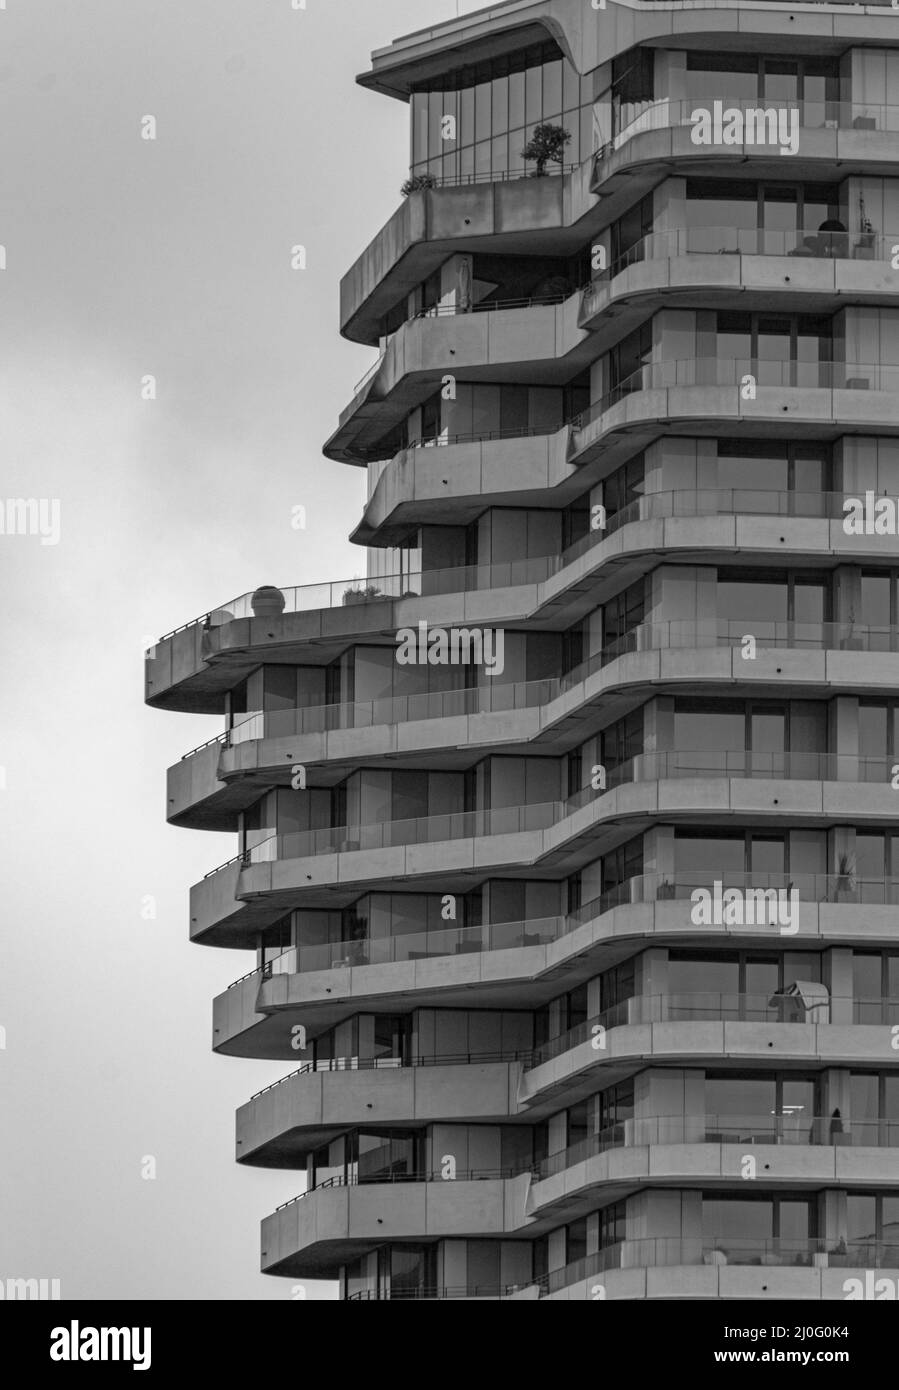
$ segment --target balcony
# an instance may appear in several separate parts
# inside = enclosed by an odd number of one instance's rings
[[[307,1063],[272,1086],[261,1091],[237,1111],[236,1155],[239,1162],[256,1166],[294,1168],[304,1165],[309,1153],[336,1138],[346,1129],[363,1125],[424,1125],[435,1121],[502,1123],[515,1113],[514,1091],[510,1088],[510,1075],[516,1052],[479,1052],[467,1054],[364,1058],[336,1058]]]
[[[620,297],[653,296],[679,289],[690,295],[690,307],[701,307],[705,289],[714,289],[721,305],[720,291],[732,289],[736,297],[756,288],[760,293],[794,297],[798,305],[807,294],[822,296],[835,307],[844,294],[857,294],[878,303],[896,293],[896,278],[891,266],[892,249],[899,235],[808,229],[794,231],[705,227],[682,227],[652,232],[640,239],[583,289],[578,322],[583,327],[599,328],[601,317]],[[790,259],[789,274],[769,262]]]
[[[813,177],[823,162],[839,162],[847,174],[872,170],[893,160],[891,151],[899,125],[899,107],[859,101],[837,102],[732,98],[711,93],[706,97],[656,100],[648,104],[595,154],[590,190],[605,197],[617,190],[617,182],[644,166],[675,161],[717,160],[732,163],[751,159],[763,174],[768,164],[783,172],[782,152],[790,157],[790,177]],[[697,112],[709,113],[708,140],[695,138]],[[735,139],[723,141],[724,113],[728,113],[727,130]]]
[[[771,939],[773,929],[762,912],[759,922],[727,925],[693,923],[691,895],[698,887],[714,894],[716,882],[754,892],[795,888],[799,895],[797,943],[824,946],[850,938],[860,946],[894,946],[899,880],[863,879],[850,888],[843,875],[722,875],[720,868],[701,873],[653,873],[630,878],[563,919],[557,937],[543,945],[430,956],[424,941],[420,958],[379,965],[332,965],[331,969],[298,973],[295,947],[239,979],[214,1002],[214,1048],[225,1053],[290,1061],[296,1058],[283,1022],[287,1016],[308,1026],[310,1039],[373,1003],[389,1008],[401,997],[414,991],[422,1007],[469,1007],[474,988],[481,1007],[536,1007],[557,995],[561,978],[568,989],[587,981],[612,963],[611,947],[711,942],[756,943]],[[663,1011],[672,1005],[635,1003],[634,1027],[644,1026],[619,1044],[624,1056],[653,1052],[651,1026],[702,1023],[709,1027],[673,1037],[677,1046],[721,1052],[726,1027],[750,1027],[750,1033],[733,1037],[730,1050],[754,1053],[768,1046],[769,1033],[755,1029],[755,1023],[789,1023],[814,1022],[814,1016],[768,999],[693,995],[680,999],[672,1019]],[[830,998],[828,1056],[877,1062],[884,1050],[883,1025],[899,1025],[899,1009],[893,1001]],[[586,1032],[554,1040],[537,1054],[519,1053],[512,1058],[533,1069],[565,1055],[564,1072],[607,1059],[590,1050],[593,1034]],[[226,945],[256,945],[231,927],[207,938]],[[822,1029],[801,1042],[802,1053],[817,1056],[825,1044]],[[619,1012],[592,1020],[611,1031],[631,1022]],[[553,1084],[553,1069],[526,1083],[529,1090]],[[357,1064],[350,1057],[326,1064],[325,1070],[348,1070]],[[537,934],[525,922],[520,939]],[[403,1061],[389,1057],[383,1065],[398,1068]],[[477,928],[483,943],[487,929]],[[429,1065],[427,1057],[411,1064]]]
[[[441,1173],[426,1172],[373,1176],[370,1182],[333,1178],[279,1208],[262,1223],[262,1272],[272,1274],[335,1278],[340,1265],[382,1245],[386,1239],[431,1240],[503,1236],[508,1230],[519,1230],[530,1224],[523,1209],[529,1177],[506,1169],[477,1169],[458,1173],[456,1179],[448,1182]]]
[[[899,1147],[899,1121],[836,1121],[829,1116],[774,1115],[770,1114],[753,1116],[703,1115],[642,1116],[624,1120],[539,1162],[534,1177],[542,1182],[592,1158],[617,1149],[666,1145],[717,1145],[762,1146],[771,1145],[884,1148]]]
[[[219,876],[240,869],[237,898],[288,890],[293,880],[299,889],[308,877],[302,865],[315,858],[353,856],[324,868],[325,883],[354,882],[406,874],[460,873],[473,866],[551,864],[560,869],[584,861],[585,847],[593,858],[607,849],[608,830],[626,821],[687,818],[701,812],[726,817],[771,816],[775,804],[777,818],[844,820],[848,817],[871,824],[891,823],[895,816],[890,761],[812,753],[759,754],[709,750],[708,755],[669,753],[641,755],[611,771],[612,784],[602,793],[590,787],[565,800],[337,826],[268,836],[205,878],[211,892]],[[759,788],[737,789],[746,782],[760,782]],[[273,866],[268,878],[257,872],[265,866]],[[393,851],[406,851],[398,861]]]
[[[842,1298],[841,1282],[846,1269],[899,1271],[899,1246],[876,1242],[848,1242],[836,1238],[799,1240],[731,1238],[727,1236],[698,1235],[694,1237],[652,1237],[618,1242],[534,1280],[540,1297],[554,1297],[569,1291],[581,1298],[652,1296],[663,1297],[737,1297],[744,1296]],[[756,1288],[746,1279],[721,1282],[723,1266],[758,1267],[788,1271],[809,1271],[809,1277]],[[645,1274],[639,1281],[616,1277],[619,1272],[643,1270]],[[701,1266],[706,1277],[692,1280],[683,1276]],[[655,1270],[667,1272],[653,1278]],[[833,1271],[830,1277],[818,1271]],[[507,1290],[507,1297],[518,1291]]]

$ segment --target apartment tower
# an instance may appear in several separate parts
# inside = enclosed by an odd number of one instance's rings
[[[377,52],[361,84],[410,107],[411,169],[405,195],[341,284],[341,333],[379,351],[324,450],[331,461],[367,470],[368,499],[351,539],[370,550],[367,579],[290,590],[264,586],[162,639],[147,658],[147,700],[157,708],[222,714],[226,731],[168,773],[169,821],[238,835],[238,855],[190,892],[191,939],[240,952],[239,981],[214,1003],[215,1051],[282,1061],[290,1074],[237,1112],[237,1161],[283,1169],[286,1203],[262,1222],[261,1269],[277,1277],[339,1279],[342,1299],[847,1299],[875,1277],[899,1279],[899,95],[899,15],[889,4],[510,0],[408,36]]]

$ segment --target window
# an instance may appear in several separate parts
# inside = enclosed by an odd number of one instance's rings
[[[591,153],[594,74],[581,77],[553,42],[544,42],[516,53],[496,57],[436,78],[433,84],[423,83],[411,96],[411,165],[413,174],[428,172],[442,179],[467,181],[475,176],[488,179],[506,174],[520,175],[526,171],[521,153],[537,123],[562,124],[572,134],[564,155],[566,164],[578,163]],[[449,115],[456,119],[455,139],[445,139],[445,120]]]
[[[853,955],[853,978],[854,1018],[857,1023],[879,1024],[884,1023],[893,1024],[899,1021],[899,953],[890,951],[855,951]]]
[[[718,832],[677,828],[675,832],[675,868],[680,881],[689,886],[696,884],[707,885],[713,877],[721,878],[732,886],[743,886],[747,876],[752,875],[752,887],[786,887],[788,879],[803,897],[814,898],[820,887],[819,876],[826,872],[826,838],[821,831],[794,831],[781,834],[754,830]]]
[[[811,1244],[817,1233],[817,1204],[815,1199],[771,1196],[719,1196],[713,1193],[702,1193],[702,1236],[704,1245],[742,1256],[742,1263],[759,1262],[765,1253],[780,1252],[790,1264],[796,1261],[790,1256],[802,1256],[810,1265],[812,1251]]]
[[[599,1213],[599,1249],[604,1250],[624,1241],[627,1237],[627,1217],[626,1202],[622,1201],[603,1209]]]
[[[777,494],[765,500],[763,493],[779,494],[790,493],[802,494],[801,514],[828,516],[827,499],[821,495],[831,490],[831,450],[829,445],[786,441],[742,441],[718,439],[718,487],[736,492],[735,503],[743,499],[755,509],[761,508],[777,513],[790,513],[790,508]]]
[[[632,459],[603,481],[602,486],[602,501],[606,510],[607,520],[616,515],[635,502],[643,495],[645,484],[645,459],[643,453]]]
[[[721,619],[753,633],[760,641],[767,637],[788,636],[791,645],[801,646],[806,642],[814,645],[822,642],[822,625],[830,620],[830,582],[829,577],[808,572],[748,571],[720,568],[718,572],[718,612]],[[750,628],[743,628],[743,624],[755,624]]]
[[[611,270],[614,275],[627,265],[643,259],[643,239],[653,231],[654,205],[653,195],[649,194],[614,223],[611,229]]]
[[[604,971],[600,977],[600,1012],[604,1014],[609,1011],[627,1003],[636,993],[636,956],[608,970]]]
[[[587,1251],[587,1218],[582,1218],[565,1227],[565,1264],[570,1265],[585,1258]]]
[[[738,370],[753,374],[762,386],[830,386],[830,375],[822,365],[832,361],[832,325],[827,315],[774,315],[756,312],[719,312],[716,316],[716,356],[727,364],[738,363]]]
[[[601,874],[602,894],[611,893],[643,872],[643,837],[639,836],[603,856]]]
[[[649,320],[613,347],[609,354],[609,394],[611,403],[632,391],[642,389],[644,385],[643,367],[651,361],[653,348],[653,323]]]
[[[861,580],[861,600],[858,613],[852,608],[849,615],[850,622],[858,621],[864,624],[867,633],[866,640],[869,650],[895,651],[897,644],[895,631],[899,623],[899,571],[892,570],[863,571]]]
[[[830,106],[839,99],[839,60],[814,57],[778,58],[739,53],[703,52],[691,51],[686,54],[686,100],[708,102],[717,98],[731,102],[804,103],[800,123],[814,128],[822,126],[830,113]]]
[[[644,713],[642,708],[631,713],[600,734],[600,761],[608,773],[625,764],[643,753],[644,745]]]
[[[779,1073],[706,1071],[705,1083],[706,1139],[711,1142],[718,1136],[722,1142],[789,1142],[808,1143],[823,1136],[813,1123],[820,1113],[819,1082],[814,1075],[789,1072]]]
[[[617,136],[623,133],[654,100],[654,71],[655,55],[651,48],[636,48],[613,59],[612,72],[612,105],[613,135]]]
[[[641,580],[620,593],[602,607],[603,631],[603,648],[610,656],[617,655],[616,643],[621,650],[625,637],[644,621],[646,605],[646,580]]]
[[[850,1247],[869,1247],[868,1252],[860,1251],[859,1264],[875,1267],[879,1264],[890,1266],[899,1264],[899,1196],[851,1193],[847,1193],[847,1240]],[[878,1260],[878,1253],[883,1257]]]
[[[899,898],[899,834],[858,832],[855,839],[854,873],[849,876],[854,882],[860,901],[869,903],[894,904]]]
[[[899,1076],[888,1074],[853,1072],[850,1078],[850,1116],[852,1141],[854,1145],[885,1147],[896,1147],[899,1142]]]

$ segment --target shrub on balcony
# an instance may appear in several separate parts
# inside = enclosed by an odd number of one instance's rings
[[[563,163],[565,147],[572,138],[570,132],[563,127],[544,123],[534,127],[530,141],[521,153],[525,160],[537,164],[531,177],[544,177],[547,163]]]
[[[365,603],[382,596],[380,589],[373,585],[369,585],[358,588],[350,588],[345,591],[343,597],[343,604],[346,606],[352,604]]]
[[[432,189],[436,186],[437,181],[435,176],[429,172],[412,176],[405,181],[401,188],[401,192],[404,196],[408,196],[414,192],[423,190]]]

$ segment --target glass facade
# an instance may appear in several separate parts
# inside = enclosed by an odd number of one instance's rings
[[[593,152],[593,102],[599,80],[597,72],[581,77],[551,42],[441,77],[438,89],[418,88],[411,97],[411,174],[429,174],[442,181],[465,182],[525,176],[533,167],[521,155],[537,124],[561,126],[572,135],[564,150],[564,165],[579,163]],[[560,166],[550,164],[547,172],[556,172]]]

